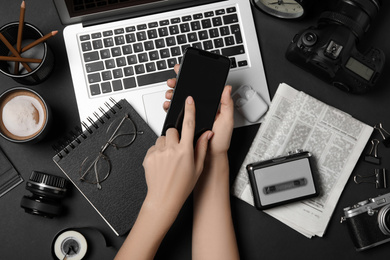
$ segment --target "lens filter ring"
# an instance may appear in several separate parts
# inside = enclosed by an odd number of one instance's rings
[[[379,211],[378,216],[378,223],[379,227],[383,234],[390,236],[390,204],[388,204],[388,205],[384,207]]]

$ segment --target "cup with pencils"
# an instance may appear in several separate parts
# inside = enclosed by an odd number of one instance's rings
[[[13,22],[5,25],[0,28],[0,72],[12,78],[17,82],[26,85],[35,85],[40,83],[47,79],[54,67],[54,56],[46,42],[46,40],[55,35],[58,31],[54,31],[45,35],[36,27],[24,21],[25,7],[25,2],[23,1],[21,5],[19,20],[18,22]]]

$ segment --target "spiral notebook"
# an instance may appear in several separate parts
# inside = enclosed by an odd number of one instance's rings
[[[89,117],[87,119],[89,123],[81,122],[86,130],[81,132],[54,156],[53,160],[57,165],[118,236],[126,234],[133,226],[145,197],[147,189],[142,163],[148,149],[155,143],[157,136],[127,101],[123,99],[117,102],[110,98],[112,104],[105,102],[107,109],[99,108],[101,115],[95,112],[96,121]],[[96,158],[97,163],[93,164]],[[83,176],[83,180],[79,179]]]

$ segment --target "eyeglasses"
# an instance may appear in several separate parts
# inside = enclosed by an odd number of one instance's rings
[[[114,121],[107,129],[106,135],[110,137],[107,141],[101,148],[97,156],[93,159],[86,157],[83,161],[80,167],[79,171],[80,177],[80,181],[86,182],[92,184],[96,184],[99,190],[102,188],[101,183],[105,181],[109,176],[111,172],[112,167],[110,158],[104,152],[111,146],[117,149],[125,148],[131,145],[135,140],[138,134],[143,134],[142,130],[138,132],[136,126],[127,113],[121,120],[114,131],[115,123]],[[111,137],[110,135],[111,131],[112,132]]]

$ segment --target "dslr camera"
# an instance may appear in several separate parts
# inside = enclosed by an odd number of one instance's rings
[[[366,93],[373,88],[381,74],[384,67],[385,59],[385,55],[383,51],[374,47],[364,53],[360,53],[357,49],[356,46],[370,26],[370,22],[374,20],[381,6],[381,0],[339,0],[333,10],[324,12],[321,14],[316,27],[312,26],[296,34],[288,47],[286,54],[286,58],[293,63],[310,72],[325,81],[347,92],[358,94]]]
[[[382,244],[390,241],[390,193],[362,201],[351,207],[344,208],[344,216],[341,220],[342,223],[346,223],[351,237],[357,251],[365,250]]]

